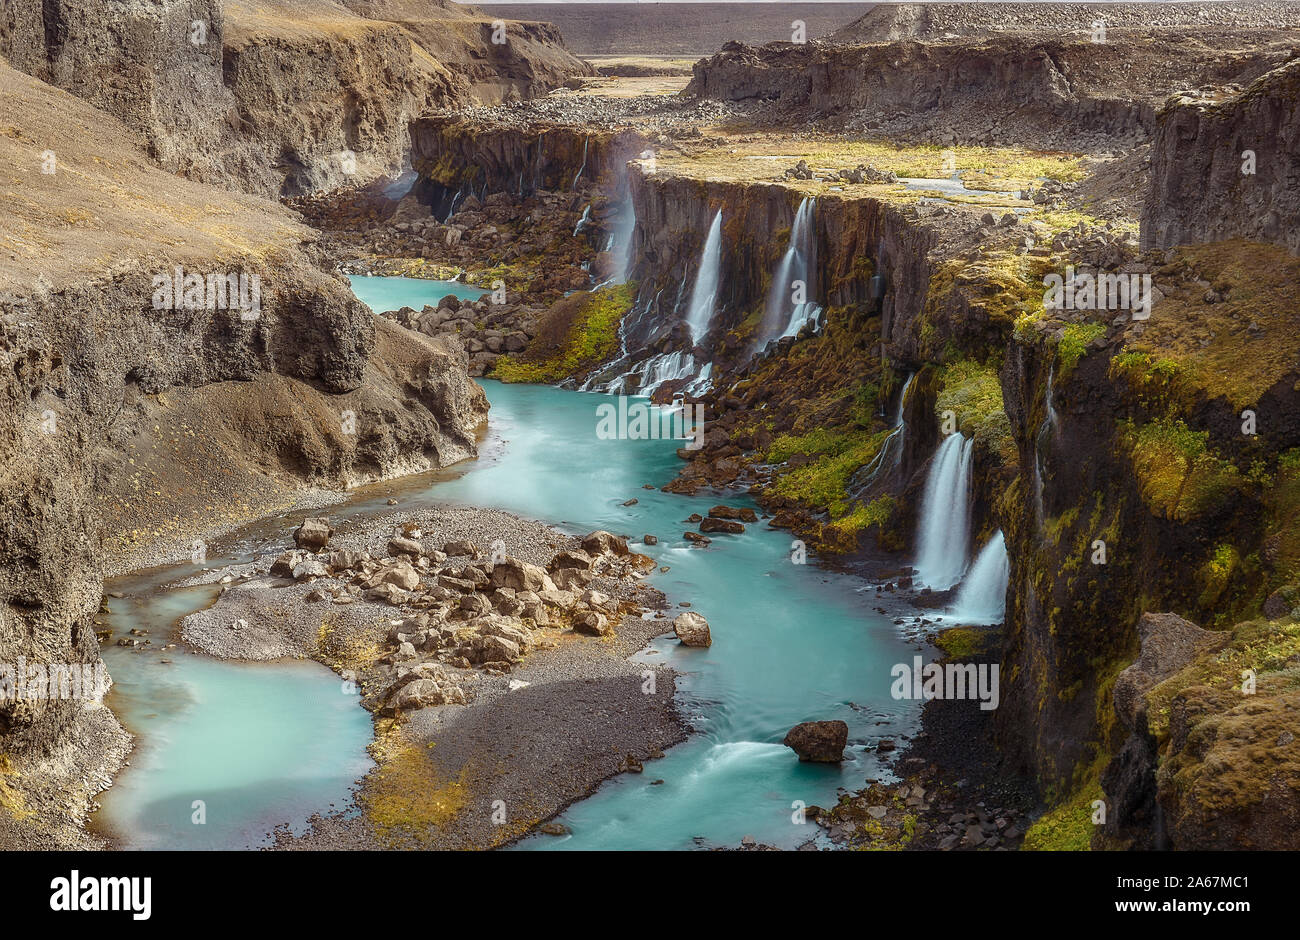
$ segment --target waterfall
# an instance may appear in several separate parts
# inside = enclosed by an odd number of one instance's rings
[[[891,469],[897,467],[902,458],[906,428],[904,418],[905,404],[909,387],[914,377],[913,373],[907,379],[902,389],[893,425],[894,429],[885,439],[876,455],[865,467],[854,474],[854,480],[861,479],[861,483],[855,483],[853,494],[855,497],[874,483],[882,470],[888,465]]]
[[[573,234],[576,237],[589,222],[591,213],[591,205],[590,203],[585,207],[580,219],[575,227]]]
[[[690,329],[692,344],[698,344],[707,334],[713,314],[720,281],[721,239],[721,223],[722,209],[715,214],[705,241],[696,278],[687,311],[686,321]]]
[[[915,566],[917,580],[933,590],[947,590],[959,582],[967,567],[970,536],[970,514],[969,495],[973,449],[973,442],[955,431],[945,439],[934,456],[924,491],[918,541],[918,557]]]
[[[582,163],[578,171],[573,180],[572,189],[576,189],[579,180],[585,170],[587,159],[588,148],[590,136],[589,133],[584,139],[584,145]]]
[[[820,317],[821,307],[815,302],[816,242],[813,226],[815,211],[815,198],[806,196],[800,203],[792,225],[788,247],[774,273],[765,309],[762,328],[756,339],[755,351],[761,351],[770,341],[797,334],[808,321],[816,324]],[[794,284],[802,281],[801,302],[796,302]]]
[[[627,387],[626,379],[634,377],[640,381],[634,394],[650,396],[664,383],[695,377],[695,359],[690,353],[679,350],[654,356],[644,361],[620,378],[620,390]]]
[[[982,549],[959,591],[954,607],[947,615],[965,624],[986,625],[1001,623],[1005,619],[1006,596],[1010,573],[1010,566],[1003,533],[1000,529]]]
[[[1054,387],[1054,362],[1050,365],[1045,398],[1045,417],[1035,439],[1034,465],[1035,505],[1037,522],[1040,530],[1045,522],[1044,499],[1044,478],[1042,469],[1043,455],[1043,440],[1046,435],[1049,443],[1057,425],[1057,416],[1053,405]]]

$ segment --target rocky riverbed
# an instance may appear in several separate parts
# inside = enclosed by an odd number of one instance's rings
[[[355,804],[362,812],[317,819],[312,832],[298,839],[282,832],[279,847],[490,847],[514,839],[617,772],[637,772],[683,737],[686,730],[673,705],[673,672],[627,660],[649,639],[674,628],[663,595],[641,582],[654,562],[629,550],[625,538],[599,531],[578,539],[505,512],[466,508],[387,512],[341,523],[336,533],[326,517],[307,519],[294,534],[295,547],[262,555],[257,561],[208,572],[190,582],[222,584],[216,603],[182,621],[182,637],[194,650],[227,659],[313,658],[336,670],[375,717],[377,768],[360,783]],[[416,792],[445,793],[444,811],[432,812]],[[491,811],[498,799],[505,814]]]

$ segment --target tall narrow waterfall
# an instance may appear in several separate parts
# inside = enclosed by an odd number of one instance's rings
[[[787,250],[774,273],[770,288],[761,329],[756,339],[755,351],[760,351],[772,340],[795,335],[810,321],[816,323],[821,316],[821,307],[815,302],[816,290],[816,241],[813,227],[815,215],[815,198],[806,196],[800,203],[793,222]]]
[[[907,379],[902,389],[893,423],[894,430],[885,439],[875,457],[863,468],[854,474],[854,482],[853,493],[855,497],[872,485],[886,468],[892,469],[898,466],[902,458],[906,431],[904,416],[908,390],[914,377],[913,373]]]
[[[949,616],[965,624],[982,625],[1001,623],[1005,619],[1006,595],[1010,572],[1010,566],[1003,533],[1000,529],[982,549],[969,573],[962,583],[953,609],[949,612]]]
[[[632,245],[636,220],[634,203],[630,197],[626,201],[624,209],[620,213],[618,223],[613,232],[609,249],[614,259],[610,277],[611,283],[620,284],[626,281],[631,265]]]
[[[591,210],[592,206],[589,202],[584,209],[581,217],[575,227],[573,234],[576,237],[586,227],[590,220],[591,216]]]
[[[918,557],[915,565],[917,580],[934,590],[947,590],[959,582],[967,569],[970,534],[970,485],[973,449],[973,442],[955,431],[944,440],[933,459],[923,495],[918,541]]]
[[[587,163],[587,158],[590,135],[588,134],[584,139],[583,153],[581,166],[574,178],[571,188],[576,189],[577,185],[585,170]]]
[[[1057,425],[1057,416],[1053,405],[1054,387],[1054,363],[1050,366],[1045,397],[1045,417],[1035,438],[1034,465],[1035,474],[1034,487],[1036,518],[1040,531],[1045,521],[1044,500],[1043,449],[1044,439],[1050,444]]]
[[[692,343],[698,344],[707,333],[713,316],[720,279],[721,241],[721,222],[722,210],[718,209],[712,222],[702,252],[699,267],[687,310],[686,321],[690,329]]]

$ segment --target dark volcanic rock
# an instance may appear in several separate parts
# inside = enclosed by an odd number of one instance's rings
[[[846,722],[838,720],[805,722],[795,726],[786,736],[782,743],[796,751],[802,761],[823,762],[840,762],[843,758],[843,752],[847,743],[848,729]]]

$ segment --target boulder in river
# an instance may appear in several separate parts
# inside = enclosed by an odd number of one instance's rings
[[[693,611],[686,611],[673,620],[674,632],[683,645],[695,647],[711,647],[711,633],[709,625],[706,619],[698,613]]]
[[[329,524],[327,518],[307,518],[294,533],[294,540],[298,548],[314,551],[319,551],[324,548],[330,537],[334,534],[334,530]]]
[[[706,517],[699,523],[699,530],[703,533],[720,533],[741,534],[746,530],[743,523],[711,517]]]
[[[802,722],[789,731],[783,741],[784,745],[791,748],[798,754],[801,761],[824,762],[840,762],[843,758],[843,752],[847,743],[848,729],[847,724],[840,720]]]

